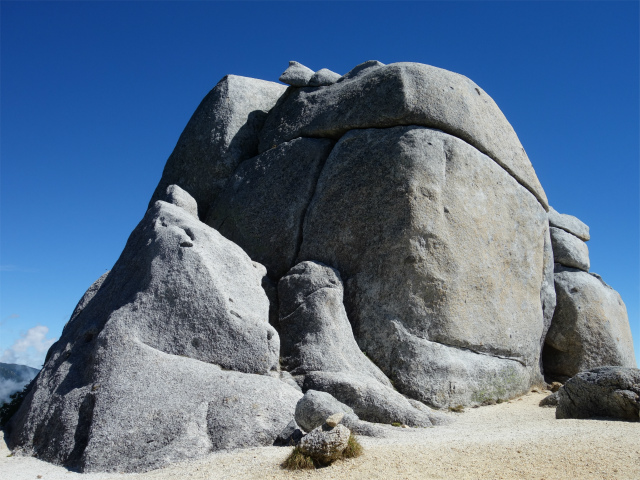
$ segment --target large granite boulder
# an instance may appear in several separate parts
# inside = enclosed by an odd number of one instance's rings
[[[576,268],[588,272],[590,267],[590,263],[588,247],[584,241],[560,228],[550,227],[553,250],[554,261],[564,266]]]
[[[607,366],[582,372],[568,380],[562,388],[557,392],[558,404],[555,417],[559,419],[574,418],[582,419],[596,417],[606,417],[637,422],[640,421],[640,370],[636,368],[630,368]]]
[[[276,378],[280,339],[268,322],[268,301],[260,285],[265,269],[251,260],[241,249],[176,205],[158,200],[134,230],[113,269],[92,287],[48,355],[47,361],[22,406],[9,423],[11,448],[18,448],[51,462],[82,471],[143,471],[219,449],[270,445],[294,416],[295,406],[302,393]]]
[[[216,85],[202,101],[187,124],[165,166],[162,176],[149,204],[149,208],[164,195],[168,186],[175,184],[188,192],[197,201],[200,218],[204,218],[212,203],[224,187],[227,181],[241,162],[258,154],[258,133],[262,127],[268,112],[287,89],[284,85],[256,79],[232,75],[227,75]]]
[[[320,89],[311,87],[294,89],[276,105],[268,117],[260,134],[260,152],[300,136],[338,138],[353,129],[394,127],[400,125],[418,125],[440,129],[465,141],[493,159],[536,196],[543,206],[548,209],[547,199],[528,158],[513,129],[491,97],[472,81],[461,75],[431,66],[415,63],[396,63],[384,66],[374,63],[350,76],[344,77],[334,84]]]
[[[301,243],[303,217],[314,191],[322,167],[334,144],[333,140],[323,139],[299,138],[280,145],[242,163],[234,173],[208,213],[206,223],[216,229],[223,235],[238,245],[254,260],[266,266],[272,278],[281,278],[293,265]]]
[[[419,127],[355,130],[341,137],[327,160],[305,219],[303,240],[298,260],[318,260],[339,270],[345,281],[345,303],[359,346],[394,383],[399,392],[438,407],[503,399],[522,393],[541,380],[539,365],[540,347],[545,331],[541,290],[550,262],[545,261],[544,246],[548,228],[546,213],[536,198],[493,160],[460,139],[436,130]]]
[[[343,306],[343,287],[340,275],[336,270],[320,263],[306,261],[295,266],[279,282],[280,302],[280,330],[283,341],[281,348],[284,366],[301,379],[304,391],[311,389],[328,393],[353,409],[360,418],[366,421],[389,424],[398,422],[412,426],[428,427],[435,423],[448,423],[450,419],[427,408],[418,409],[402,395],[393,389],[391,382],[360,350],[353,336],[352,329]]]
[[[626,308],[619,294],[597,276],[577,269],[558,267],[555,274],[555,285],[557,297],[557,303],[551,326],[547,334],[543,351],[543,362],[545,374],[552,378],[565,379],[583,371],[602,366],[635,367],[635,359],[632,338]]]

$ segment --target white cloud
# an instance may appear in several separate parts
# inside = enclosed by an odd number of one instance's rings
[[[30,329],[16,340],[12,346],[4,350],[0,358],[0,362],[26,365],[39,369],[42,365],[49,347],[58,339],[54,338],[46,338],[49,331],[47,326],[38,325]]]

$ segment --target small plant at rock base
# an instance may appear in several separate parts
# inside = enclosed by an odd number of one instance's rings
[[[391,425],[395,427],[402,427],[402,424],[399,422],[392,422]]]
[[[314,469],[315,465],[313,460],[310,456],[306,455],[301,451],[299,447],[294,447],[294,448],[288,457],[284,461],[281,466],[285,469],[289,470],[293,470]]]
[[[458,406],[450,407],[449,406],[449,410],[452,412],[460,413],[464,412],[464,406],[462,405],[456,405]]]
[[[363,448],[355,436],[352,432],[349,437],[346,449],[342,453],[342,458],[355,458],[361,456],[363,452]]]

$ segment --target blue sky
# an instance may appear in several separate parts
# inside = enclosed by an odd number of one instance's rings
[[[365,60],[423,62],[469,76],[494,98],[518,133],[550,201],[557,210],[578,216],[591,227],[591,267],[620,293],[627,306],[635,342],[636,357],[640,356],[639,271],[639,130],[639,2],[281,2],[1,2],[0,141],[0,356],[8,349],[16,361],[39,367],[50,342],[58,337],[73,308],[88,286],[115,263],[132,229],[142,217],[168,157],[186,123],[203,96],[227,73],[276,81],[291,59],[316,70],[325,67],[342,74]]]

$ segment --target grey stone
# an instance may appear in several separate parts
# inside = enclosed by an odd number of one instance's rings
[[[468,78],[436,67],[414,63],[396,63],[364,69],[352,78],[321,89],[304,88],[293,91],[271,111],[260,134],[260,151],[265,151],[273,146],[300,136],[338,138],[353,129],[394,127],[400,125],[418,125],[440,129],[467,142],[490,157],[535,195],[544,208],[548,209],[547,199],[525,152],[513,129],[491,97]]]
[[[280,281],[278,286],[280,303],[280,331],[282,332],[281,353],[283,365],[294,375],[306,374],[313,371],[332,372],[347,372],[365,376],[388,387],[392,387],[390,381],[360,350],[353,336],[353,332],[343,305],[343,287],[339,272],[318,262],[305,261],[295,266]]]
[[[631,367],[636,366],[632,338],[626,308],[619,294],[599,279],[583,271],[566,267],[555,273],[555,283],[557,298],[557,304],[551,326],[546,337],[543,353],[543,362],[545,374],[551,377],[571,377],[582,371],[602,366],[614,366]]]
[[[302,453],[309,456],[323,464],[328,464],[338,459],[346,448],[351,434],[350,430],[342,424],[335,427],[324,425],[316,428],[303,437],[300,441],[298,445]]]
[[[549,216],[549,222],[551,226],[562,229],[569,233],[574,235],[584,241],[589,241],[590,239],[589,227],[576,217],[571,215],[558,213],[555,209],[549,206],[548,218]]]
[[[342,77],[333,71],[323,68],[314,74],[309,81],[308,86],[313,87],[324,86],[328,86],[333,84]]]
[[[158,199],[177,206],[178,206],[198,219],[198,207],[194,198],[177,185],[169,185],[166,190],[165,194]]]
[[[333,427],[337,425],[343,420],[344,416],[344,412],[340,412],[333,414],[326,419],[325,422],[328,426]]]
[[[314,74],[313,70],[295,61],[290,61],[288,67],[279,78],[279,81],[295,87],[303,87],[308,86],[310,81]]]
[[[554,261],[564,266],[576,268],[588,272],[590,267],[589,252],[586,243],[575,236],[559,228],[550,227],[553,250]]]
[[[193,196],[198,205],[200,218],[204,218],[211,204],[224,187],[228,179],[241,162],[258,154],[258,133],[262,127],[268,112],[287,88],[277,83],[231,75],[227,75],[217,84],[202,101],[187,124],[165,166],[162,176],[149,204],[149,209],[156,201],[164,197],[168,185],[176,184]]]
[[[541,296],[545,265],[544,245],[547,232],[547,214],[534,196],[489,158],[461,140],[439,131],[420,127],[356,130],[341,138],[327,160],[306,215],[299,261],[315,260],[337,268],[345,279],[345,303],[359,347],[389,377],[400,392],[438,408],[501,399],[525,393],[542,380],[539,363],[540,347],[545,329]]]
[[[274,442],[274,446],[294,446],[298,444],[302,438],[304,434],[300,429],[295,421],[296,420],[292,420],[280,433]]]
[[[557,392],[555,392],[551,394],[542,399],[539,403],[540,408],[541,407],[556,407],[558,404],[558,397]]]
[[[636,422],[640,421],[640,370],[636,368],[629,368],[606,366],[582,372],[568,380],[562,388],[557,392],[558,400],[558,406],[556,410],[556,419],[574,418],[582,419],[596,417],[606,417]]]
[[[108,276],[111,271],[107,271],[96,280],[89,288],[85,293],[76,306],[72,314],[68,323],[73,321],[84,309],[93,298],[100,288]]]
[[[417,402],[411,402],[398,392],[373,380],[369,376],[352,373],[320,372],[311,372],[305,376],[304,390],[311,389],[328,393],[341,402],[351,407],[361,420],[378,423],[390,424],[397,422],[414,427],[429,427],[436,424],[441,425],[452,423],[453,419],[430,409],[425,405],[419,409],[414,406]]]
[[[158,200],[135,229],[116,264],[92,298],[62,332],[34,386],[10,424],[9,444],[45,460],[83,471],[144,471],[188,458],[203,456],[213,450],[270,445],[293,417],[296,403],[303,394],[268,374],[278,368],[279,336],[267,322],[268,302],[260,284],[265,268],[253,262],[241,249],[179,207]]]
[[[338,82],[341,82],[352,79],[359,76],[365,72],[370,73],[372,69],[385,66],[386,65],[376,60],[370,60],[358,65],[351,70],[339,79]]]
[[[367,436],[378,437],[382,437],[386,436],[385,429],[378,425],[368,422],[360,420],[359,418],[350,407],[340,402],[328,393],[314,390],[308,390],[305,394],[298,402],[295,409],[295,419],[299,426],[308,432],[324,424],[325,420],[332,415],[336,413],[345,413],[341,422],[354,433]]]
[[[283,144],[241,164],[231,177],[226,187],[213,205],[206,219],[206,223],[216,229],[223,235],[238,245],[254,260],[266,266],[271,278],[280,278],[293,266],[301,241],[303,217],[314,191],[321,169],[335,142],[325,139],[299,138]]]

